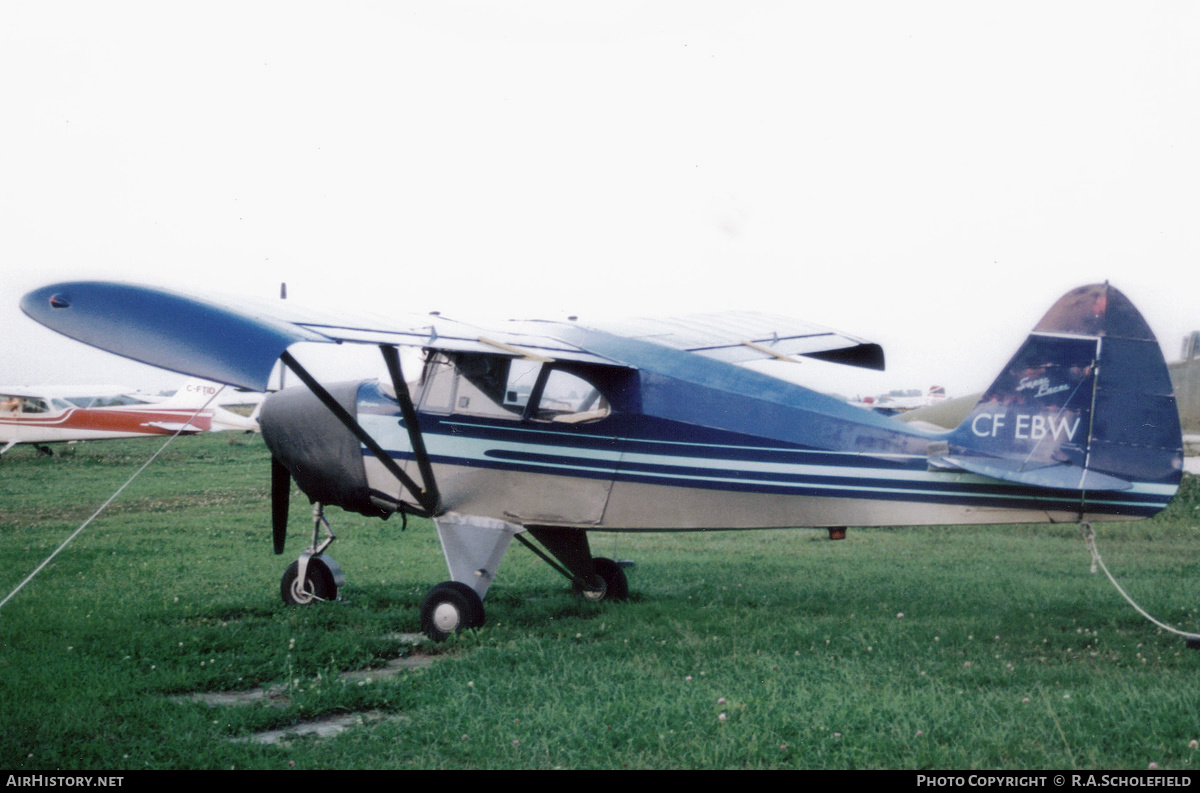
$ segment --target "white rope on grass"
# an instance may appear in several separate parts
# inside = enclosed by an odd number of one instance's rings
[[[1084,522],[1080,524],[1085,543],[1092,556],[1092,562],[1091,573],[1095,573],[1098,566],[1105,574],[1116,589],[1135,610],[1148,620],[1162,629],[1183,637],[1190,642],[1200,641],[1200,634],[1185,632],[1163,623],[1155,618],[1138,605],[1123,589],[1109,571],[1101,558],[1096,545],[1094,532],[1090,523]]]
[[[181,425],[143,465],[103,503],[100,507],[36,568],[5,597],[0,602],[0,610],[11,599],[58,555],[133,482],[170,444],[224,390],[223,385],[199,408],[192,415],[185,423]]]

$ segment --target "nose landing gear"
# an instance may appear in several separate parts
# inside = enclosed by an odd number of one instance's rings
[[[280,590],[283,601],[289,605],[308,605],[316,602],[338,599],[338,589],[345,585],[345,578],[338,563],[323,553],[336,538],[323,512],[323,505],[317,501],[313,508],[313,543],[301,555],[299,559],[287,568],[281,580]],[[322,541],[318,541],[322,527],[328,536]]]

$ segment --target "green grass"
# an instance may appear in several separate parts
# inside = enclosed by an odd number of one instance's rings
[[[286,608],[278,597],[278,578],[306,543],[311,511],[302,496],[294,498],[287,556],[271,554],[267,453],[255,436],[210,435],[179,439],[58,557],[0,611],[0,767],[11,769],[274,768],[700,768],[1119,769],[1199,768],[1198,653],[1137,615],[1097,573],[1075,526],[851,529],[847,540],[831,543],[822,530],[592,536],[595,553],[636,560],[629,602],[597,605],[575,600],[566,581],[515,544],[488,599],[486,627],[439,645],[410,643],[421,598],[447,575],[432,527],[424,521],[377,521],[329,510],[339,541],[330,549],[349,577],[342,601],[308,608]],[[21,446],[0,458],[0,597],[8,593],[64,540],[159,446],[154,440],[80,444],[46,459]],[[1190,476],[1175,503],[1154,521],[1096,525],[1103,559],[1134,598],[1159,619],[1188,631],[1200,630],[1199,486]],[[234,740],[322,717],[363,713],[363,724],[330,739],[300,738],[268,746]],[[273,686],[287,690],[286,706],[211,707],[171,696]],[[367,682],[340,677],[412,653],[436,656],[431,664]]]

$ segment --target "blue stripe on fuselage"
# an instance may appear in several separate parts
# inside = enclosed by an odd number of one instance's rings
[[[625,437],[573,427],[570,431],[524,424],[488,422],[463,416],[436,418],[425,416],[422,425],[432,461],[444,464],[703,489],[810,496],[968,504],[982,506],[1073,511],[1079,509],[1080,493],[1066,491],[1059,492],[1005,483],[973,475],[927,471],[925,458],[915,455],[869,455],[805,449],[719,431],[685,427],[692,440],[647,439],[645,431],[655,422],[639,419],[640,438]],[[1154,514],[1170,500],[1168,489],[1145,485],[1129,493],[1099,497],[1089,494],[1089,510],[1120,514]],[[412,457],[406,448],[390,451],[398,460]],[[681,428],[660,427],[660,436]],[[617,421],[602,423],[617,430]]]

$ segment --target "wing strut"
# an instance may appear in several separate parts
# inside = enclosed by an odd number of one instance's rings
[[[281,361],[298,376],[310,390],[358,440],[368,447],[381,463],[417,499],[421,510],[408,510],[421,517],[432,517],[440,512],[440,499],[435,488],[421,488],[337,401],[290,353],[285,351],[280,357]],[[413,426],[406,417],[410,435],[413,431]],[[426,459],[421,469],[428,465],[427,455],[424,455]],[[411,397],[408,402],[411,408]]]
[[[418,415],[402,371],[398,348],[392,345],[379,345],[387,366],[401,411],[417,465],[425,488],[421,491],[412,490],[423,507],[432,515],[440,513],[440,494],[420,427]]]
[[[584,584],[584,580],[569,570],[544,551],[535,545],[522,534],[515,534],[514,537],[545,562],[552,568],[574,583]]]

